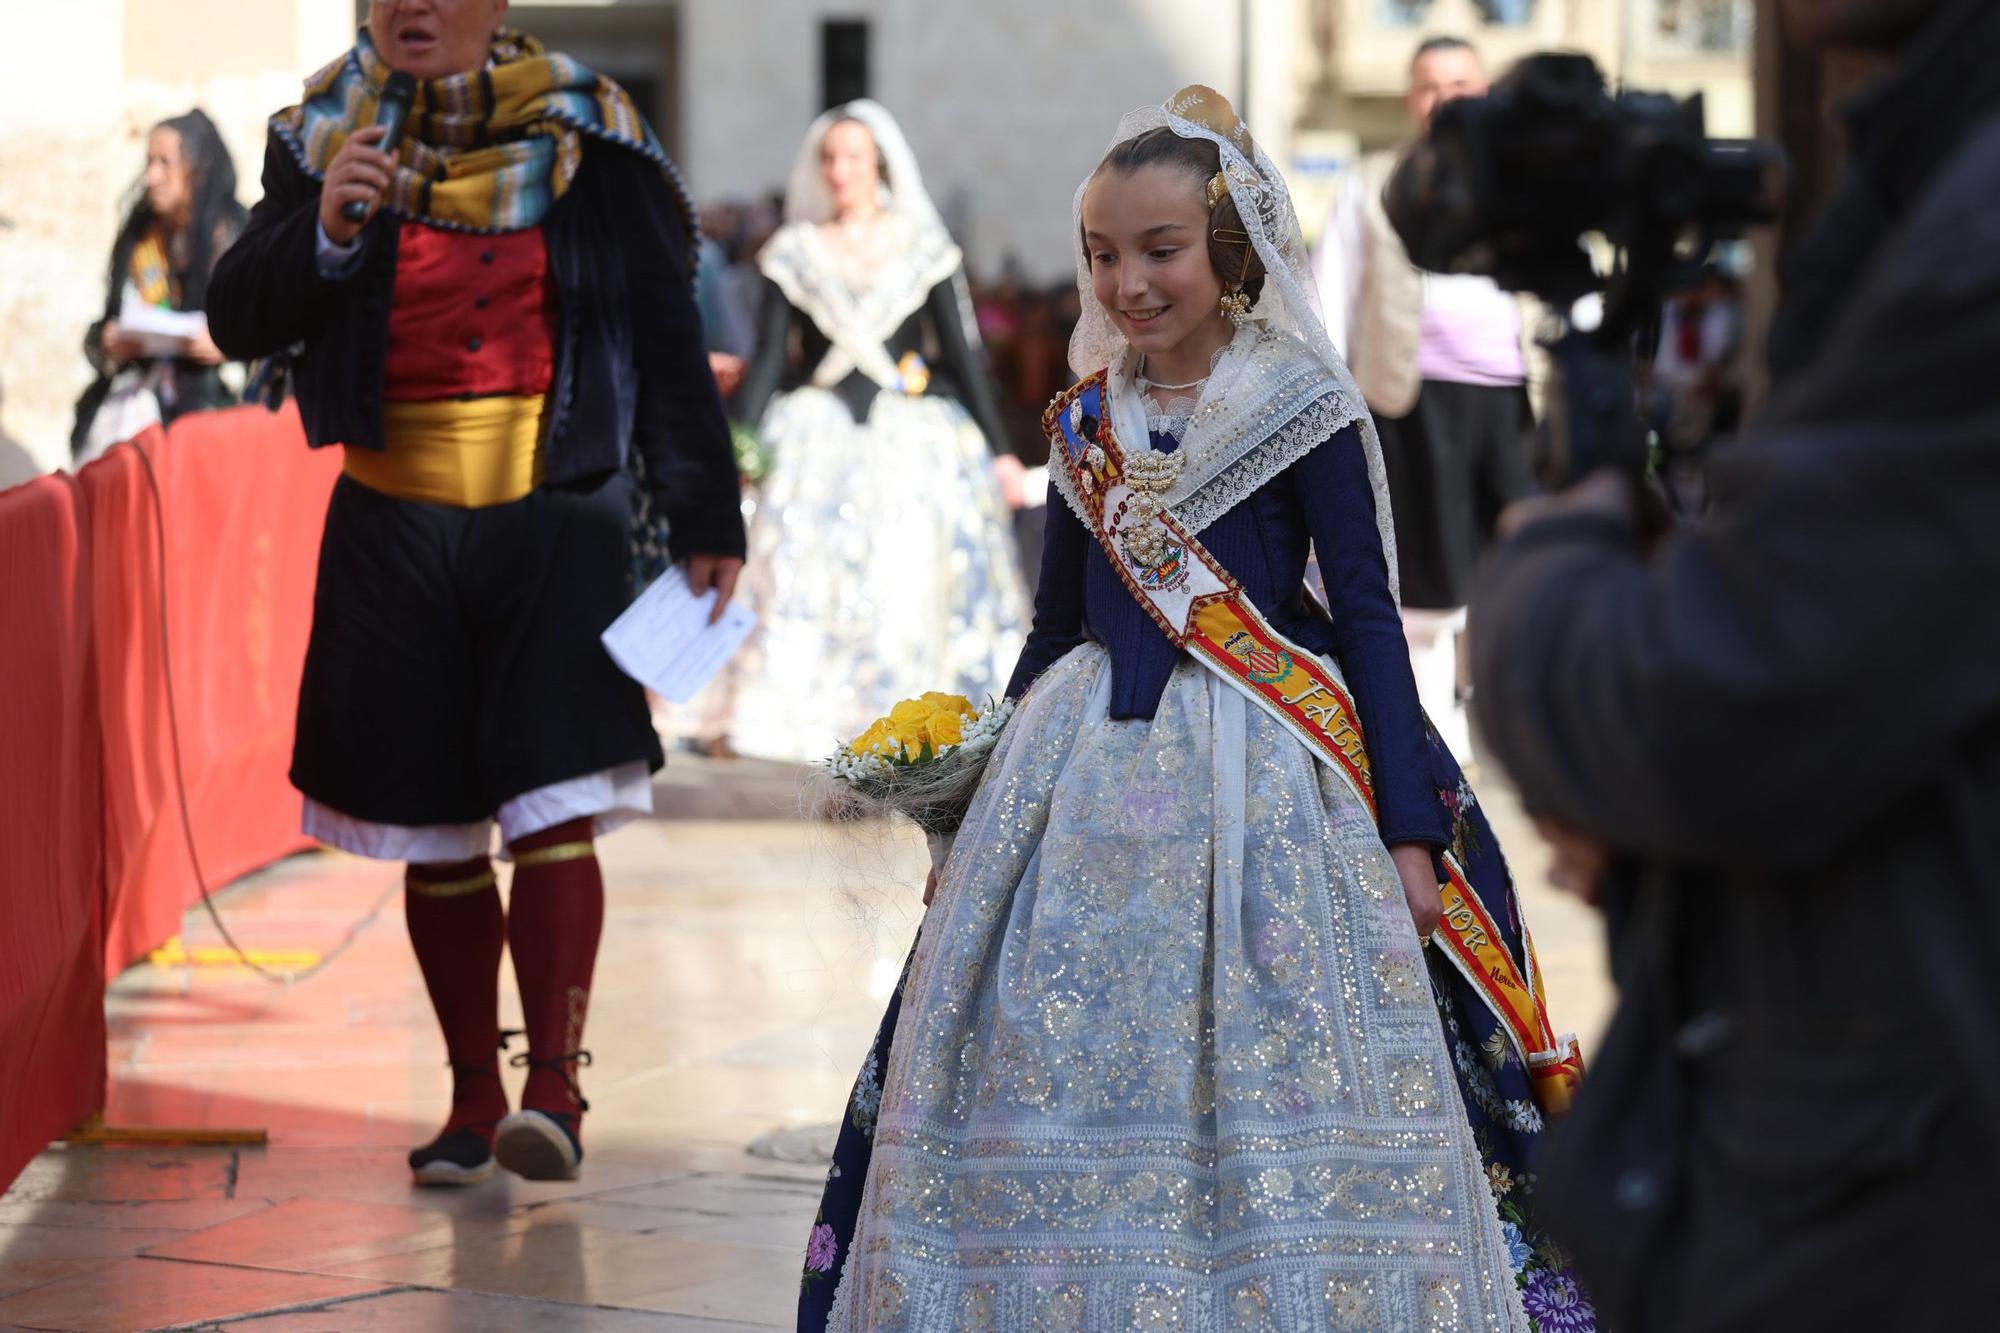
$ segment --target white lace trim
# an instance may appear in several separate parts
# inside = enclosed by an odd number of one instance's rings
[[[1261,329],[1241,336],[1231,345],[1178,436],[1185,461],[1180,479],[1167,496],[1167,509],[1191,536],[1197,534],[1344,427],[1368,417],[1359,395],[1336,379],[1291,336]],[[1087,526],[1091,520],[1068,467],[1057,466],[1050,473],[1058,491]],[[1119,444],[1128,453],[1151,450],[1150,440],[1132,440],[1119,430]],[[1115,375],[1107,376],[1100,416],[1111,417]],[[1156,413],[1146,399],[1147,428],[1157,419],[1172,419],[1172,411]]]
[[[1190,423],[1191,413],[1187,411],[1168,411],[1149,407],[1147,418],[1147,429],[1150,436],[1166,436],[1178,442],[1184,441]]]
[[[1256,445],[1220,470],[1199,490],[1168,509],[1191,535],[1198,534],[1273,478],[1361,416],[1365,409],[1346,395],[1331,393],[1303,404],[1297,414]]]
[[[846,1330],[855,1326],[852,1311],[852,1285],[848,1280],[853,1265],[848,1262],[849,1255],[842,1255],[840,1259],[841,1269],[826,1325],[828,1333],[838,1330]]]
[[[885,217],[884,224],[910,228],[909,240],[876,270],[864,288],[855,291],[814,223],[790,223],[778,230],[759,258],[759,268],[827,337],[834,347],[811,378],[822,387],[832,387],[857,368],[884,389],[895,391],[901,378],[885,344],[908,317],[922,307],[937,284],[950,279],[962,268],[963,253],[941,226],[918,226],[904,219]]]
[[[1177,445],[1185,442],[1196,410],[1199,405],[1199,385],[1193,393],[1168,392],[1142,382],[1148,437],[1164,435],[1176,441]]]
[[[1169,506],[1169,511],[1190,535],[1196,535],[1327,439],[1364,416],[1366,411],[1348,395],[1330,393],[1302,405],[1295,415],[1258,443],[1219,470],[1203,488]],[[1050,481],[1081,522],[1089,527],[1092,521],[1068,467],[1059,460],[1050,470]]]

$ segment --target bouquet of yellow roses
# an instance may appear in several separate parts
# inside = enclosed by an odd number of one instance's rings
[[[917,699],[903,700],[825,762],[828,783],[820,784],[815,803],[821,816],[839,819],[894,813],[904,815],[934,839],[955,833],[983,773],[985,764],[1014,708],[1013,700],[990,703],[982,711],[963,696],[929,691]]]

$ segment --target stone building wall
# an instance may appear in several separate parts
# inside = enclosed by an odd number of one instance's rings
[[[927,0],[685,0],[680,26],[684,61],[679,132],[681,162],[698,197],[748,196],[783,185],[805,126],[820,109],[819,40],[824,19],[866,19],[871,29],[871,93],[899,117],[936,200],[959,230],[975,273],[991,273],[1010,255],[1036,281],[1057,280],[1074,271],[1069,208],[1076,185],[1101,156],[1122,113],[1198,81],[1240,100],[1239,0],[1013,0],[1006,4]],[[1294,0],[1247,0],[1254,8],[1248,120],[1274,157],[1285,161],[1294,113],[1292,55],[1297,24]]]

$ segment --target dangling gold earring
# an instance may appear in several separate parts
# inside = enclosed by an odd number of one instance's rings
[[[1239,288],[1225,293],[1219,300],[1219,310],[1239,329],[1243,328],[1249,321],[1252,302],[1250,297]]]

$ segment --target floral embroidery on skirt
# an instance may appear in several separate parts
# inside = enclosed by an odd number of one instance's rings
[[[1518,1151],[1541,1125],[1511,1049],[1496,1070],[1465,1021],[1450,971],[1429,969],[1368,810],[1284,732],[1190,662],[1179,668],[1151,722],[1107,719],[1109,665],[1101,650],[1086,645],[1052,668],[1020,707],[962,831],[950,872],[857,1087],[808,1252],[800,1327],[1127,1328],[1155,1318],[1186,1329],[1438,1327],[1588,1329],[1588,1305],[1530,1219],[1532,1180]],[[1468,1060],[1482,1071],[1492,1114],[1470,1116],[1462,1082]]]

